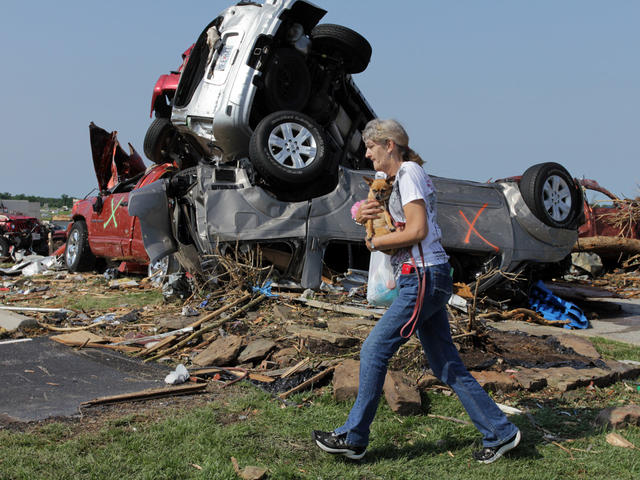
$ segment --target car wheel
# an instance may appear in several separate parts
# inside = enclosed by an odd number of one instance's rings
[[[153,121],[146,132],[143,144],[143,149],[146,156],[152,161],[157,164],[170,163],[169,152],[168,148],[172,140],[175,133],[175,129],[168,118],[157,117]]]
[[[301,187],[324,176],[334,168],[332,159],[328,152],[324,134],[320,126],[306,115],[290,111],[281,111],[268,115],[257,126],[250,139],[249,152],[252,163],[258,173],[273,187],[288,188]]]
[[[10,246],[7,240],[3,238],[0,238],[0,257],[7,257],[9,256],[9,252]]]
[[[372,48],[368,41],[362,36],[356,32],[344,26],[331,24],[320,24],[313,28],[310,35],[313,48],[320,53],[332,57],[339,57],[343,63],[345,72],[354,74],[364,71],[368,65],[372,54]]]
[[[266,72],[264,80],[264,97],[265,103],[270,112],[285,110],[301,111],[308,102],[311,89],[311,78],[305,60],[301,53],[290,48],[283,48],[275,51]]]
[[[518,185],[524,201],[535,216],[544,223],[550,226],[561,228],[571,227],[579,215],[583,205],[580,200],[579,190],[568,171],[562,165],[552,162],[548,162],[531,166],[524,173]]]
[[[174,255],[169,254],[156,261],[149,264],[148,269],[148,276],[154,284],[160,285],[163,284],[168,275],[178,272],[180,270],[180,266]]]
[[[88,241],[88,232],[86,224],[83,220],[77,220],[73,224],[66,243],[64,258],[67,268],[71,272],[85,271],[92,267],[95,262],[95,258],[90,249]]]

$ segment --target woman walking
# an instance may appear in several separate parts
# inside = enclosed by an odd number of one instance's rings
[[[352,459],[362,459],[369,441],[370,427],[377,409],[389,361],[402,344],[406,343],[415,328],[434,374],[454,390],[483,439],[483,448],[472,455],[480,462],[491,463],[518,445],[521,435],[517,427],[510,423],[494,402],[465,368],[451,339],[446,304],[452,292],[452,281],[447,256],[440,242],[441,232],[436,220],[436,201],[434,188],[431,180],[422,167],[422,160],[408,145],[409,141],[407,133],[397,121],[375,119],[368,123],[363,132],[367,158],[373,162],[374,169],[390,178],[395,177],[389,206],[390,212],[398,227],[395,232],[365,240],[369,251],[399,249],[390,259],[399,285],[399,295],[369,334],[361,348],[358,396],[345,423],[332,432],[314,431],[312,435],[318,447],[329,453],[340,454]],[[361,205],[354,219],[359,223],[375,218],[381,210],[375,201],[368,201]],[[417,313],[416,302],[422,306]]]

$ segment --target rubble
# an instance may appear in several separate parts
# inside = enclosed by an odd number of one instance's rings
[[[629,425],[640,425],[640,406],[636,405],[630,405],[628,406],[606,408],[599,413],[595,420],[595,424],[609,428],[616,429]]]
[[[401,415],[417,414],[421,412],[421,399],[419,390],[416,388],[415,383],[409,376],[399,371],[387,371],[383,388],[385,398],[391,410]]]
[[[28,327],[33,327],[37,325],[37,321],[33,318],[10,311],[0,310],[0,328],[7,332],[12,332]]]
[[[55,331],[54,341],[78,349],[115,350],[148,362],[157,361],[183,367],[187,372],[180,381],[190,377],[200,385],[219,383],[226,386],[245,379],[285,401],[293,395],[306,390],[330,388],[336,401],[350,401],[357,395],[359,364],[357,355],[361,344],[385,310],[367,307],[364,289],[333,288],[325,292],[308,291],[303,294],[269,284],[262,276],[269,270],[261,269],[259,274],[245,275],[259,286],[254,291],[239,272],[224,285],[218,284],[213,292],[199,286],[186,295],[174,295],[154,306],[138,307],[114,300],[111,307],[82,310],[64,308],[67,299],[82,294],[108,299],[118,295],[162,290],[148,279],[133,277],[108,280],[102,275],[19,276],[3,281],[0,301],[16,309],[25,309],[32,321],[20,335],[35,336]],[[505,396],[524,391],[538,395],[561,395],[581,387],[597,388],[640,375],[640,366],[601,358],[589,340],[559,328],[554,335],[496,331],[489,324],[510,319],[526,320],[535,326],[553,324],[540,314],[522,306],[527,296],[504,299],[499,296],[478,295],[467,285],[461,284],[456,287],[466,311],[449,308],[452,336],[469,370],[485,389]],[[417,339],[412,338],[392,360],[384,389],[387,405],[400,414],[421,412],[420,391],[431,390],[452,394],[450,390],[431,375]],[[546,281],[543,286],[558,297],[570,299],[585,308],[585,317],[596,318],[592,307],[602,300],[633,298],[640,290],[640,279],[637,272],[607,271],[588,281]],[[144,392],[137,396],[95,400],[99,402],[125,401],[129,398],[147,398]],[[115,280],[119,289],[107,288]],[[460,421],[444,416],[441,420]]]

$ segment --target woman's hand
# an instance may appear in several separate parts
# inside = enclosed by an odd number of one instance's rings
[[[364,224],[368,220],[373,220],[377,218],[379,214],[383,212],[383,210],[378,201],[374,200],[365,200],[359,207],[356,213],[355,219],[358,224]]]
[[[373,252],[374,250],[374,248],[372,247],[370,239],[365,239],[365,243],[367,248],[370,252]]]

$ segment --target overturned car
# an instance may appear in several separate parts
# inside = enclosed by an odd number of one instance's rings
[[[259,246],[284,255],[276,255],[280,272],[310,288],[319,288],[324,266],[341,272],[349,268],[367,268],[369,255],[363,243],[364,229],[351,220],[350,206],[367,196],[368,187],[362,176],[374,174],[364,152],[361,130],[376,115],[350,77],[367,67],[372,50],[365,38],[343,26],[317,24],[326,12],[303,0],[273,0],[260,4],[245,1],[224,11],[207,27],[195,43],[183,68],[173,100],[170,119],[161,117],[145,140],[156,163],[170,162],[179,168],[173,175],[130,192],[129,213],[139,218],[145,247],[152,262],[172,253],[191,273],[201,269],[203,256],[212,255],[229,245]],[[432,177],[438,194],[439,224],[458,281],[472,282],[481,279],[480,290],[503,278],[497,271],[514,272],[531,262],[557,262],[566,256],[575,242],[582,209],[582,190],[559,163],[542,163],[529,168],[521,178],[487,183]]]
[[[304,200],[330,192],[338,184],[338,165],[356,169],[372,167],[365,158],[360,133],[367,121],[375,116],[350,76],[365,70],[370,60],[371,47],[366,39],[349,28],[338,25],[317,23],[327,12],[303,0],[274,0],[263,3],[242,2],[225,10],[208,25],[191,48],[185,52],[180,78],[175,94],[170,93],[163,81],[165,96],[172,99],[170,119],[158,112],[145,137],[145,151],[155,163],[174,163],[184,169],[204,163],[245,166],[252,182],[261,185],[278,198],[288,200]]]
[[[334,269],[367,268],[368,252],[364,246],[364,228],[353,222],[350,211],[352,204],[367,196],[367,186],[362,177],[373,172],[339,167],[339,183],[331,193],[305,201],[293,202],[279,200],[260,187],[252,185],[244,169],[202,165],[177,172],[169,179],[161,179],[130,194],[129,213],[139,218],[145,247],[152,262],[173,253],[188,271],[199,270],[203,255],[215,255],[226,245],[260,245],[286,254],[286,263],[280,266],[284,275],[300,282],[303,287],[316,288],[320,286],[324,266]],[[582,205],[581,191],[563,167],[554,163],[544,163],[530,167],[519,182],[501,182],[485,183],[432,177],[438,196],[439,221],[443,234],[443,244],[449,255],[458,281],[472,282],[483,276],[479,289],[487,288],[502,278],[499,272],[516,272],[530,262],[559,262],[569,253],[576,240]]]

